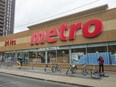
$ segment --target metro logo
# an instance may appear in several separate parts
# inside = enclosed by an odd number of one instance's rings
[[[57,30],[53,28],[53,29],[48,30],[46,33],[46,41],[49,42],[56,42],[57,39],[56,38],[52,38],[54,37],[58,35],[58,34]]]
[[[102,22],[100,20],[94,19],[95,20],[90,20],[84,24],[82,31],[83,36],[88,37],[94,37],[98,35],[99,34],[100,34],[102,27]],[[94,31],[93,32],[89,32],[89,27],[92,25],[96,26],[95,27]]]
[[[88,38],[93,37],[94,37],[100,34],[102,27],[102,23],[101,21],[97,19],[92,19],[94,20],[90,20],[86,22],[83,26],[82,28],[82,22],[80,22],[76,24],[71,24],[70,27],[69,33],[68,37],[64,35],[67,30],[68,30],[68,25],[67,27],[66,23],[62,23],[58,30],[54,29],[56,28],[49,29],[49,30],[45,32],[46,31],[41,31],[33,33],[31,37],[30,44],[32,45],[37,44],[41,43],[39,44],[44,44],[45,42],[45,40],[50,43],[53,43],[57,41],[57,36],[59,36],[59,38],[61,41],[65,41],[70,40],[70,41],[75,39],[75,31],[76,33],[78,29],[82,29],[82,34],[83,36]],[[89,30],[91,26],[92,24],[95,28],[93,32],[90,32]]]
[[[70,26],[69,39],[69,40],[73,40],[75,36],[75,32],[79,29],[81,29],[82,25],[81,21],[80,23],[76,24],[74,24],[70,25]]]
[[[59,34],[60,32],[59,36],[60,40],[65,41],[68,39],[66,38],[68,37],[64,36],[65,31],[68,30],[68,25],[67,27],[66,23],[62,23],[59,29]]]
[[[32,34],[31,39],[31,44],[35,44],[42,43],[40,44],[44,43],[44,39],[45,37],[44,32],[40,31],[42,32],[36,32]]]

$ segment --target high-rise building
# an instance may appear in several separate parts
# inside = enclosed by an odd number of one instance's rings
[[[14,31],[14,21],[15,7],[15,0],[0,0],[0,36],[5,36],[9,34],[12,34]]]

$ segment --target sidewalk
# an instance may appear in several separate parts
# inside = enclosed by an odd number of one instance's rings
[[[42,68],[34,68],[34,69],[33,71],[31,67],[24,67],[21,69],[17,69],[16,67],[10,68],[10,67],[8,68],[0,68],[0,72],[3,73],[5,73],[15,75],[27,77],[32,78],[38,79],[51,81],[56,82],[65,83],[70,84],[83,86],[88,87],[86,86],[91,87],[91,86],[98,87],[115,87],[116,85],[116,72],[108,72],[110,71],[106,72],[109,74],[109,77],[105,77],[101,79],[94,79],[90,78],[90,76],[89,75],[85,77],[83,76],[81,79],[81,75],[80,73],[76,75],[65,75],[65,71],[64,69],[62,73],[51,73],[49,69],[47,72],[44,72]]]

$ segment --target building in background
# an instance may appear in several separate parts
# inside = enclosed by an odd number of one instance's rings
[[[0,0],[0,36],[5,36],[9,34],[12,34],[14,31],[14,21],[15,7],[15,0]]]

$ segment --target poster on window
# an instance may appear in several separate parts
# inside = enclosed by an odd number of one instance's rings
[[[72,63],[74,64],[78,64],[79,60],[78,53],[72,53],[71,58],[72,56]]]

